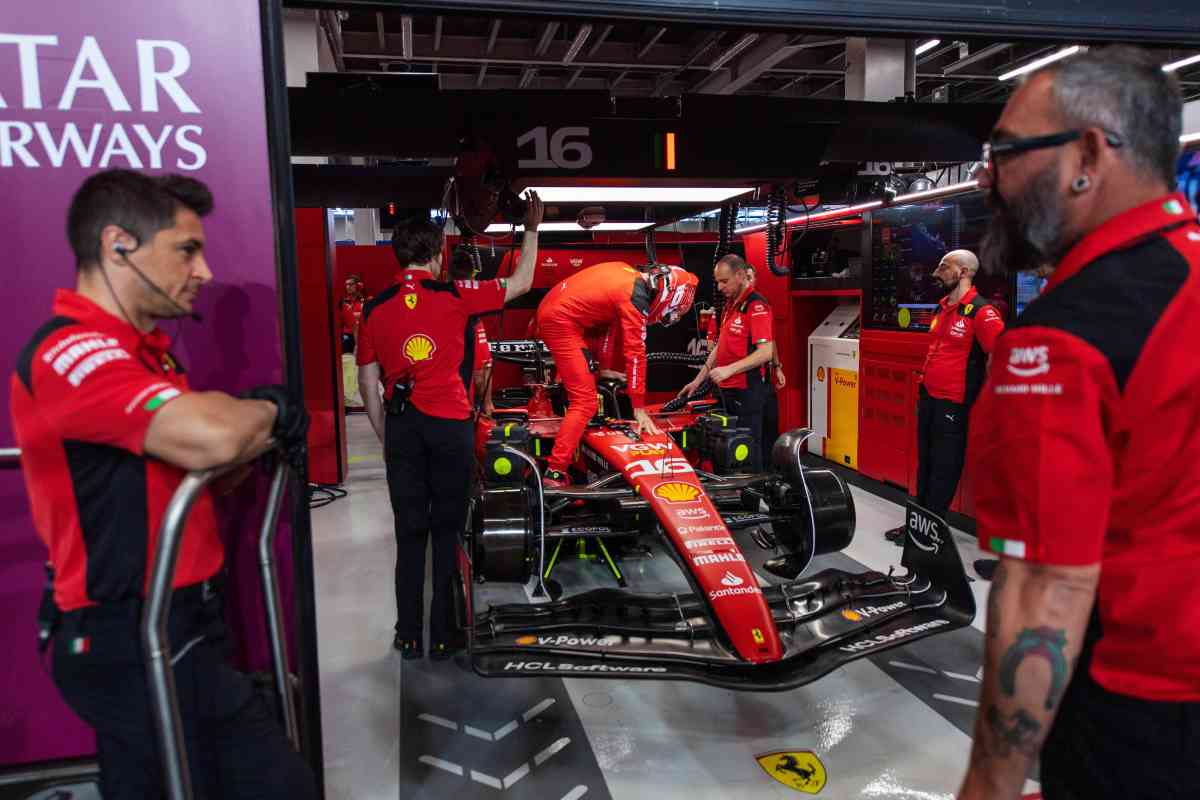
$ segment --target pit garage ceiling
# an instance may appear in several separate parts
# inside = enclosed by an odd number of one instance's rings
[[[900,8],[901,3],[856,3],[857,17],[835,14],[834,3],[805,3],[811,14],[784,14],[799,4],[758,0],[754,3],[722,2],[720,14],[700,5],[672,1],[652,4],[602,1],[594,3],[426,3],[349,3],[321,7],[320,19],[340,72],[433,74],[440,89],[605,91],[615,96],[658,97],[696,93],[844,99],[848,31],[869,33],[886,28],[887,20],[869,17],[872,6]],[[1176,3],[1141,3],[1135,12],[1124,2],[1090,2],[1087,10],[1072,2],[1071,16],[1054,12],[1055,2],[1039,3],[1039,13],[977,3],[909,4],[926,8],[938,6],[938,22],[920,22],[921,12],[889,20],[893,33],[904,28],[915,46],[936,39],[940,41],[916,57],[916,101],[1003,102],[1015,82],[998,80],[999,75],[1070,45],[1114,41],[1141,41],[1157,49],[1165,65],[1200,54],[1200,27],[1195,26],[1195,9]],[[1199,61],[1177,70],[1188,99],[1200,98]],[[969,33],[986,25],[1020,34],[1002,38]],[[759,7],[757,14],[743,14],[734,27],[727,18],[741,6]],[[585,8],[598,15],[616,9],[626,14],[622,19],[579,16]],[[523,16],[494,11],[500,7],[554,16]],[[831,6],[828,16],[815,15],[821,5]],[[659,20],[648,19],[651,6],[658,10]],[[789,20],[794,27],[786,32],[778,27]],[[974,23],[958,18],[970,11]],[[702,21],[721,18],[720,26]]]

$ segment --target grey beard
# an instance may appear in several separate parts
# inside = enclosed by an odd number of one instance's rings
[[[980,246],[981,267],[988,274],[1001,275],[1023,270],[1035,269],[1055,262],[1068,250],[1065,233],[1065,210],[1062,197],[1057,193],[1058,171],[1057,165],[1044,171],[1033,179],[1024,193],[1015,203],[1009,204],[993,189],[989,199],[993,214]]]

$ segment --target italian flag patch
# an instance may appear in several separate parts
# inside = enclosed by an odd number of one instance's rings
[[[77,655],[86,653],[90,651],[90,637],[77,637],[72,640],[70,647],[71,653]]]
[[[989,542],[989,549],[999,554],[1011,557],[1023,559],[1026,557],[1026,544],[1022,541],[1013,540],[996,537],[992,537]]]
[[[168,401],[180,395],[180,390],[173,387],[169,387],[163,389],[152,397],[145,403],[144,408],[147,411],[155,411]]]

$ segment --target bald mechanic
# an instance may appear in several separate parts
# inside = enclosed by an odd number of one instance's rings
[[[1155,56],[1129,47],[1090,51],[1036,72],[1011,96],[985,147],[980,184],[994,212],[982,253],[1010,270],[1056,264],[1045,290],[999,339],[975,414],[988,425],[971,425],[969,453],[980,545],[1001,556],[988,602],[984,668],[971,759],[959,800],[1016,800],[1034,759],[1040,757],[1042,794],[1048,800],[1184,799],[1200,797],[1200,400],[1200,358],[1200,224],[1174,186],[1182,107],[1180,85]]]
[[[647,324],[672,325],[690,309],[699,279],[680,267],[653,266],[646,275],[624,262],[604,262],[576,273],[551,288],[537,309],[537,329],[553,356],[559,377],[566,389],[569,405],[559,429],[543,481],[553,488],[571,483],[566,473],[587,423],[597,412],[596,380],[584,353],[587,337],[601,335],[614,326],[619,326],[623,345],[627,392],[633,408],[635,430],[642,434],[655,435],[661,433],[644,408],[646,359],[645,338]]]
[[[971,408],[984,381],[987,359],[1004,327],[1003,319],[990,300],[980,295],[973,284],[979,265],[977,257],[969,250],[954,250],[943,256],[932,275],[948,294],[941,299],[930,327],[930,341],[920,381],[917,436],[918,450],[917,503],[944,519],[956,492],[966,457],[968,421]],[[901,526],[885,533],[888,539],[902,545],[905,527]],[[990,560],[976,566],[986,578],[992,564]]]
[[[21,350],[11,382],[10,406],[35,528],[49,550],[53,596],[44,600],[39,619],[52,650],[52,679],[65,701],[96,733],[102,796],[108,800],[161,798],[164,786],[140,636],[140,621],[150,568],[166,506],[188,471],[248,461],[280,442],[293,458],[303,458],[307,418],[303,405],[279,386],[259,386],[240,399],[218,391],[193,391],[159,321],[191,316],[197,296],[213,278],[205,253],[206,238],[202,218],[213,209],[213,197],[203,182],[176,175],[150,176],[128,170],[109,170],[89,176],[72,198],[66,226],[77,269],[76,288],[55,293],[52,315]],[[193,506],[180,542],[168,623],[173,672],[192,784],[197,798],[316,798],[312,772],[292,746],[248,676],[227,664],[232,644],[222,609],[224,553],[211,493],[203,491]]]

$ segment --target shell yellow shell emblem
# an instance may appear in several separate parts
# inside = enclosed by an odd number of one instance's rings
[[[516,644],[521,645],[532,645],[537,643],[537,637],[530,635],[527,635],[516,638]]]
[[[404,302],[406,307],[410,310],[415,309],[418,301],[418,295],[415,293],[409,293],[404,295]]]
[[[678,503],[694,501],[700,495],[700,489],[693,485],[681,482],[672,481],[658,485],[652,492],[655,496],[673,503]]]
[[[756,760],[768,775],[784,785],[801,793],[818,794],[825,785],[827,778],[825,768],[813,751],[797,751],[785,752],[781,751],[756,756]]]
[[[825,370],[823,366],[819,366],[817,370],[817,379],[819,382],[823,382],[825,378]]]
[[[424,334],[415,334],[408,337],[404,344],[403,351],[405,356],[414,363],[430,359],[436,350],[436,344],[431,338]]]
[[[843,609],[841,612],[841,616],[845,619],[852,622],[858,622],[863,619],[862,615],[855,611],[848,609]]]

